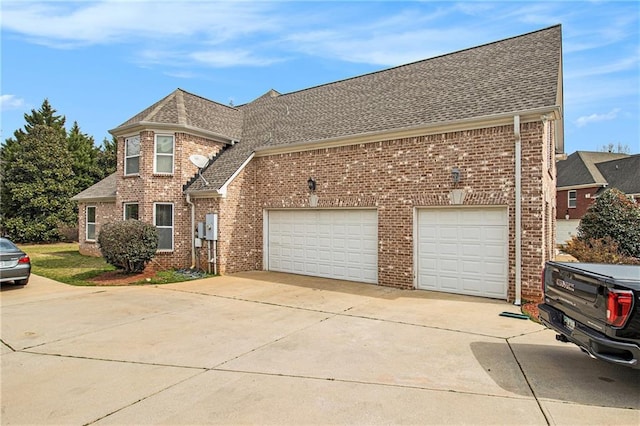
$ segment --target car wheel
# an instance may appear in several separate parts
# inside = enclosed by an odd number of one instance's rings
[[[28,277],[27,279],[19,280],[15,280],[15,282],[14,282],[16,285],[23,286],[27,284],[29,280]]]

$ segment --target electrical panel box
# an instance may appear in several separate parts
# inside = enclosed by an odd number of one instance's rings
[[[202,239],[206,238],[205,237],[205,223],[203,222],[198,222],[197,227],[197,238]]]
[[[202,246],[202,239],[200,238],[196,238],[194,242],[194,246],[197,248],[201,248]]]
[[[217,241],[218,237],[218,216],[215,212],[211,214],[206,214],[205,228],[205,236],[206,240]]]

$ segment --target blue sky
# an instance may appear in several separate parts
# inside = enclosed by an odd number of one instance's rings
[[[331,1],[327,2],[259,1],[19,1],[1,1],[1,76],[2,142],[25,124],[24,114],[40,107],[45,97],[67,120],[67,129],[76,120],[82,130],[100,144],[109,131],[178,88],[221,103],[238,105],[251,101],[271,89],[285,93],[452,52],[560,24],[563,29],[565,151],[598,150],[609,143],[628,145],[633,153],[640,153],[640,7],[637,1],[469,2]]]

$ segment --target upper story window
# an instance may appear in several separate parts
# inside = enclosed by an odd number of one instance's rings
[[[91,241],[95,241],[96,237],[96,206],[86,206],[86,240]]]
[[[140,146],[140,136],[132,136],[134,137],[125,138],[125,148],[124,175],[130,175],[139,174]]]
[[[569,190],[568,193],[568,207],[571,208],[576,208],[577,204],[577,191],[575,190]]]
[[[169,203],[154,203],[154,224],[157,229],[159,238],[158,243],[158,251],[173,251],[173,227],[174,223],[173,216],[173,204]]]
[[[170,135],[156,135],[155,138],[154,173],[172,174],[174,165],[174,137]]]
[[[125,203],[124,206],[124,220],[134,219],[137,220],[139,219],[139,207],[138,203]]]

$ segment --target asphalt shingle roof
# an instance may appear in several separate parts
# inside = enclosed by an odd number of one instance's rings
[[[614,160],[603,162],[596,164],[597,168],[606,180],[609,188],[615,188],[627,194],[637,195],[640,194],[640,154],[630,156]]]
[[[256,149],[322,141],[332,138],[387,131],[432,124],[554,107],[562,100],[558,91],[561,86],[561,29],[559,25],[535,32],[429,59],[283,95],[273,90],[245,105],[230,107],[207,100],[179,89],[116,128],[113,132],[141,123],[178,124],[202,129],[238,142],[224,150],[201,172],[210,185],[205,187],[201,179],[194,179],[188,184],[187,192],[220,189]]]
[[[114,173],[76,195],[71,200],[96,201],[115,201],[116,195],[116,173]]]
[[[242,129],[242,112],[235,108],[217,103],[185,91],[181,89],[177,89],[166,97],[131,118],[119,126],[113,131],[142,123],[173,124],[200,129],[233,140],[240,140]]]
[[[627,154],[604,152],[577,151],[567,157],[567,160],[557,161],[557,187],[560,188],[584,185],[593,184],[594,186],[601,185],[603,186],[607,184],[607,180],[602,174],[596,164],[627,157]]]

